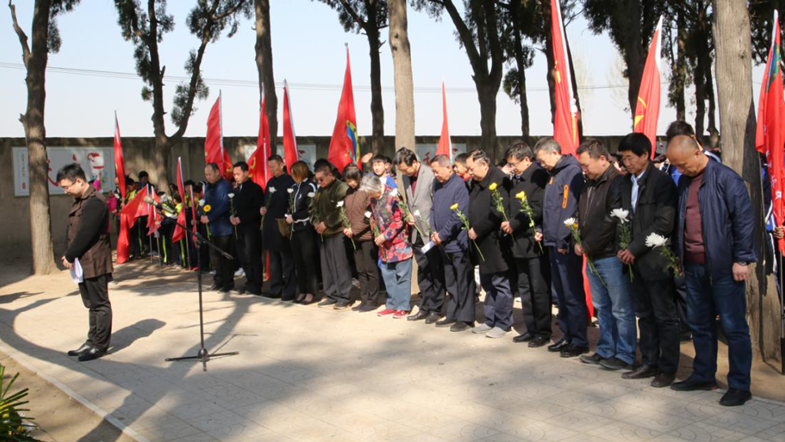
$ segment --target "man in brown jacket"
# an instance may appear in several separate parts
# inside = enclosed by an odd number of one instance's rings
[[[79,164],[75,163],[63,167],[58,171],[57,182],[64,191],[75,199],[69,214],[67,234],[68,247],[62,259],[63,264],[67,269],[82,268],[81,280],[78,284],[84,305],[89,309],[89,330],[86,342],[79,348],[68,352],[68,356],[77,356],[79,361],[87,361],[99,358],[106,354],[110,344],[112,320],[112,312],[108,294],[108,284],[112,279],[111,249],[108,233],[109,214],[105,199],[87,182],[85,174]]]

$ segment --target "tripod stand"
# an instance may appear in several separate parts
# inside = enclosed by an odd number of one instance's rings
[[[210,248],[218,252],[226,258],[232,260],[232,256],[211,243],[199,233],[188,229],[184,226],[176,222],[176,224],[185,230],[192,238],[194,242],[197,255],[197,281],[199,300],[200,341],[200,348],[196,355],[170,358],[166,358],[165,361],[197,360],[201,360],[203,367],[203,371],[207,372],[207,363],[211,358],[223,356],[229,356],[238,355],[240,352],[230,352],[209,354],[205,347],[203,309],[202,281],[201,255],[199,251],[200,244],[204,243]]]

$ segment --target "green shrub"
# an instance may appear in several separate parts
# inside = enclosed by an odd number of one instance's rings
[[[28,395],[28,388],[12,393],[10,391],[19,374],[14,375],[9,382],[5,383],[5,367],[0,364],[0,440],[4,441],[23,442],[37,442],[37,440],[30,435],[30,431],[34,428],[33,419],[24,415],[24,413],[30,410],[21,407],[29,402],[23,399]]]

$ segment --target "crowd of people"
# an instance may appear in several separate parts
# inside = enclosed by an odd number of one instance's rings
[[[564,154],[557,140],[544,137],[532,147],[520,140],[511,145],[498,165],[481,149],[454,157],[437,155],[424,162],[409,148],[400,148],[392,159],[380,154],[363,156],[362,168],[350,163],[342,172],[325,159],[316,160],[312,170],[300,160],[288,170],[279,155],[269,157],[271,176],[264,189],[250,180],[248,163],[236,162],[231,181],[223,178],[216,163],[206,165],[203,182],[186,181],[185,202],[175,190],[161,200],[170,206],[154,240],[146,236],[147,219],[141,218],[132,232],[132,254],[160,253],[168,263],[214,272],[212,290],[234,291],[237,271],[244,272],[245,284],[237,291],[340,311],[349,310],[412,321],[501,339],[512,331],[514,297],[520,297],[525,331],[512,340],[608,370],[623,370],[623,379],[653,378],[650,386],[685,391],[717,389],[717,316],[729,346],[728,390],[719,403],[729,406],[742,405],[750,398],[751,342],[746,318],[745,282],[749,264],[758,260],[754,249],[752,205],[742,178],[699,144],[689,124],[675,121],[667,132],[667,153],[653,161],[651,141],[637,132],[623,137],[614,155],[600,140],[585,140],[574,155]],[[173,244],[170,233],[180,210],[186,210],[188,227],[195,224],[214,246],[238,258],[234,260],[193,244],[188,237]],[[691,337],[695,348],[693,371],[687,379],[676,383],[681,341]],[[589,354],[590,309],[598,320],[599,334],[595,352]],[[147,174],[141,171],[128,197],[150,185]],[[559,340],[552,341],[552,304],[558,308]],[[420,297],[415,313],[412,304],[413,268]],[[481,288],[484,295],[481,320],[477,322],[475,310]],[[359,303],[352,303],[352,286],[359,288]],[[262,292],[265,273],[270,282]]]

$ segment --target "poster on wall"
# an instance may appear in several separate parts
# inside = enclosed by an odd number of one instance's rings
[[[101,189],[105,192],[115,188],[114,181],[115,177],[114,154],[112,147],[92,147],[88,148],[76,147],[58,147],[54,148],[47,148],[47,155],[49,164],[47,178],[50,195],[64,195],[63,189],[59,187],[56,178],[57,171],[64,166],[75,162],[80,164],[86,175],[87,181],[98,180],[101,184]],[[14,147],[12,150],[14,174],[14,195],[18,197],[29,196],[29,160],[27,147]]]
[[[438,144],[416,144],[416,153],[422,163],[428,164],[430,159],[434,156],[437,149]],[[466,144],[455,144],[455,142],[452,146],[452,158],[462,153],[466,153]]]

